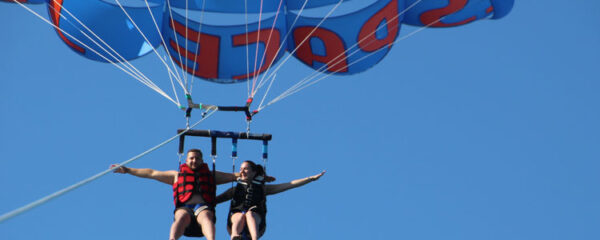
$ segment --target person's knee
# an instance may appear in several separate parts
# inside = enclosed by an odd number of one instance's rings
[[[187,211],[183,209],[180,209],[175,212],[174,219],[175,222],[181,222],[188,223],[191,221],[191,217],[192,217]]]
[[[257,223],[257,224],[261,222],[262,218],[261,218],[260,214],[259,214],[255,212],[248,212],[251,214],[246,214],[246,218],[249,220],[251,220]]]
[[[213,222],[214,215],[213,211],[208,210],[204,210],[199,213],[198,212],[197,218],[199,222],[208,221]]]
[[[239,221],[244,217],[244,214],[239,212],[232,214],[231,218],[232,222]]]

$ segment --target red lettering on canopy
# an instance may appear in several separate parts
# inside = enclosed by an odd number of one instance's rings
[[[457,12],[461,10],[465,7],[469,0],[449,0],[448,6],[438,9],[431,10],[423,13],[420,17],[422,24],[427,25],[432,24],[431,27],[449,27],[461,25],[471,22],[477,19],[475,15],[467,19],[463,20],[459,22],[447,24],[442,22],[438,20],[443,17]]]
[[[314,28],[312,27],[298,27],[293,31],[294,40],[298,50],[296,54],[298,58],[309,66],[313,66],[313,61],[321,62],[327,64],[327,70],[331,72],[348,72],[348,64],[344,44],[341,38],[331,31],[326,29],[318,28],[311,34]],[[313,50],[310,44],[310,38],[317,38],[321,40],[325,47],[325,55],[321,56],[314,54]],[[300,44],[304,39],[308,39],[302,44]]]
[[[398,4],[397,0],[393,0],[382,9],[375,14],[363,25],[359,34],[358,46],[364,51],[373,52],[386,46],[391,47],[395,40],[399,31],[398,8]],[[387,36],[383,39],[377,39],[376,32],[380,24],[380,23],[386,20]]]
[[[278,29],[263,29],[263,30],[251,32],[247,34],[247,38],[245,33],[233,36],[233,46],[243,46],[255,43],[263,43],[265,47],[264,57],[263,58],[265,62],[260,69],[248,74],[236,76],[232,77],[235,79],[245,79],[259,74],[263,72],[270,67],[275,59],[278,47],[279,47],[281,35]],[[263,59],[258,59],[259,61]]]
[[[171,39],[169,45],[180,55],[190,60],[198,66],[194,68],[191,68],[178,61],[177,56],[172,56],[173,60],[186,71],[198,77],[213,79],[218,78],[218,66],[220,46],[220,37],[212,35],[201,33],[185,27],[184,25],[172,19],[171,19],[170,27],[176,31],[179,35],[196,44],[198,48],[196,52],[192,52],[178,45]]]
[[[85,49],[68,39],[59,28],[62,8],[63,2],[65,0],[52,0],[48,5],[50,17],[60,38],[70,47],[74,50],[81,53],[81,54],[85,54]]]

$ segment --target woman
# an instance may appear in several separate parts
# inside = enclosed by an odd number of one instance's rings
[[[218,203],[231,199],[230,211],[229,214],[227,228],[232,240],[242,239],[240,238],[245,229],[250,235],[252,240],[256,240],[263,235],[266,225],[266,195],[276,194],[294,188],[299,187],[308,183],[319,179],[325,172],[324,171],[316,175],[300,179],[294,180],[288,183],[264,185],[264,179],[265,173],[263,167],[251,161],[246,161],[241,164],[238,182],[235,188],[231,188],[219,195],[216,199]]]

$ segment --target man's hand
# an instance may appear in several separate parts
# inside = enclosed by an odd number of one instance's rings
[[[110,169],[113,169],[114,167],[114,173],[120,173],[125,174],[129,172],[129,169],[124,166],[120,166],[117,164],[112,164],[110,167]]]

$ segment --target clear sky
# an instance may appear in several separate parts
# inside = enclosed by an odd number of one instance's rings
[[[283,182],[327,171],[322,180],[268,198],[267,231],[263,239],[406,239],[417,240],[600,239],[600,94],[600,1],[518,0],[511,14],[499,21],[481,21],[458,28],[425,30],[395,44],[388,56],[376,66],[362,74],[329,78],[265,109],[252,124],[252,132],[273,133],[267,172]],[[0,2],[0,188],[0,215],[93,175],[138,154],[176,134],[176,129],[185,127],[184,114],[171,103],[112,66],[84,59],[66,47],[51,27],[17,5]],[[171,187],[159,182],[112,173],[30,211],[0,223],[0,239],[167,239],[173,216]],[[222,85],[196,80],[192,93],[199,102],[232,105],[246,101],[246,84]],[[165,170],[177,168],[177,142],[172,142],[129,166]],[[279,71],[270,99],[313,71],[294,59]],[[196,128],[242,131],[246,128],[242,114],[219,112]],[[164,89],[170,90],[167,76],[154,55],[131,61]],[[220,140],[217,170],[231,172],[230,142]],[[260,161],[261,145],[253,142],[240,142],[240,158]],[[217,239],[229,239],[225,229],[227,205],[217,207]],[[188,144],[210,152],[208,139],[193,139]],[[418,29],[403,27],[401,37]],[[43,5],[31,7],[47,17]]]

